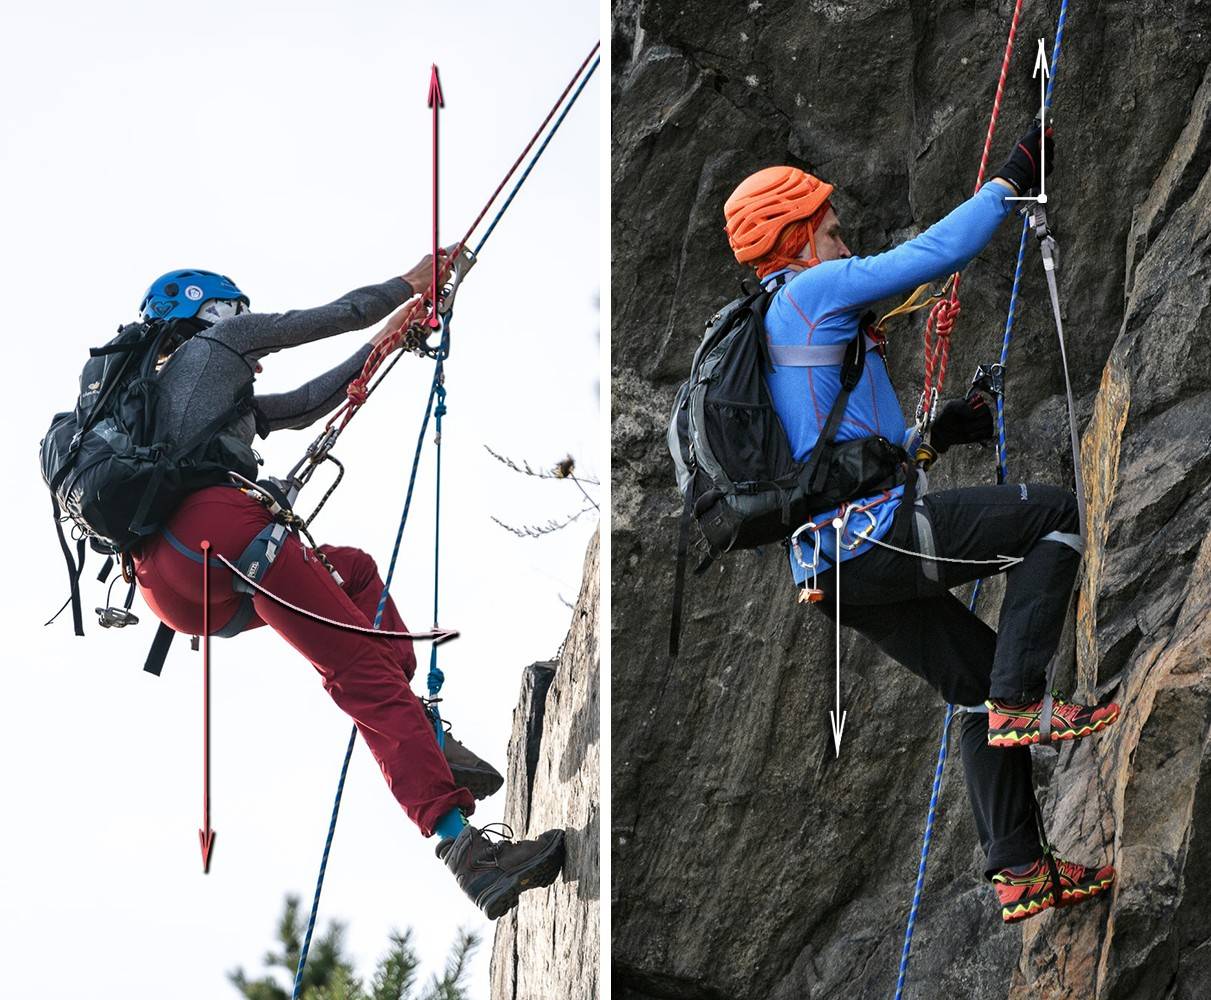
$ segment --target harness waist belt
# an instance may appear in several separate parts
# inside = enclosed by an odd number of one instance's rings
[[[842,364],[849,343],[820,345],[800,345],[768,344],[771,361],[775,366],[796,367],[822,367]],[[868,349],[875,350],[878,344],[867,335],[866,340]]]
[[[275,520],[266,525],[243,551],[236,563],[241,572],[255,582],[261,579],[275,560],[289,532],[287,526]],[[231,619],[211,634],[217,637],[233,637],[245,629],[254,616],[253,597],[256,593],[255,589],[239,577],[233,577],[233,589],[243,597]],[[203,561],[203,554],[192,549],[167,529],[162,529],[162,535],[175,550],[200,565]],[[225,564],[212,556],[209,560],[211,567],[226,568]]]

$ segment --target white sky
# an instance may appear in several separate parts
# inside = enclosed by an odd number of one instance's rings
[[[425,101],[430,62],[439,64],[446,99],[442,135],[442,234],[459,237],[600,32],[596,3],[208,3],[7,4],[0,23],[0,278],[10,376],[5,388],[12,458],[5,502],[4,681],[0,712],[0,952],[6,996],[205,1000],[237,995],[224,974],[239,964],[256,977],[287,891],[310,899],[349,721],[329,700],[312,668],[268,630],[213,645],[212,820],[217,836],[211,874],[200,874],[201,750],[200,658],[179,640],[159,681],[139,670],[155,624],[73,637],[68,619],[40,627],[66,594],[66,581],[34,452],[53,411],[71,406],[85,352],[131,318],[150,279],[173,267],[202,267],[232,275],[261,311],[314,305],[411,267],[430,244],[430,120]],[[600,70],[496,232],[460,297],[447,386],[443,623],[464,630],[443,652],[448,712],[459,735],[501,767],[523,666],[556,653],[569,619],[558,595],[575,599],[591,518],[544,540],[517,540],[488,519],[535,523],[579,509],[574,485],[524,479],[493,462],[481,445],[545,466],[571,451],[582,474],[598,476],[598,321],[602,77]],[[358,743],[329,869],[320,918],[347,920],[349,949],[367,975],[393,927],[410,927],[429,971],[441,964],[458,925],[485,935],[474,973],[477,994],[486,998],[491,931],[395,804],[366,749]],[[359,545],[387,561],[431,367],[408,357],[353,424],[337,451],[350,473],[316,526],[322,540]],[[410,625],[429,624],[433,467],[424,464],[394,592]],[[354,334],[268,358],[261,389],[286,389],[345,356],[365,340]],[[285,472],[313,435],[286,431],[261,444],[269,471]],[[85,609],[103,603],[103,590],[86,572]],[[488,801],[476,818],[500,819],[504,801]]]

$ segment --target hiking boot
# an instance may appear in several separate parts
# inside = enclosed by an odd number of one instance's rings
[[[1015,705],[991,700],[986,702],[989,718],[988,745],[999,747],[1014,747],[1038,744],[1043,741],[1041,719],[1044,708],[1043,700],[1024,705]],[[1114,702],[1099,706],[1085,706],[1068,702],[1055,695],[1051,701],[1051,730],[1049,742],[1074,740],[1102,730],[1116,721],[1120,713],[1119,706]]]
[[[1007,923],[1017,922],[1037,915],[1055,905],[1053,879],[1045,857],[1023,869],[1003,869],[992,877],[992,881],[1000,903],[1003,921]],[[1061,889],[1062,906],[1084,901],[1100,894],[1111,886],[1115,878],[1115,870],[1111,865],[1105,865],[1095,870],[1055,856]]]
[[[465,894],[491,919],[497,919],[516,905],[521,892],[550,885],[556,880],[563,866],[565,853],[563,829],[547,831],[534,840],[512,842],[513,830],[505,824],[491,824],[499,829],[465,827],[457,838],[445,838],[437,845],[436,854],[453,873]],[[489,832],[501,839],[489,839]]]
[[[484,799],[498,791],[503,784],[504,778],[494,767],[470,751],[447,731],[444,735],[443,751],[456,785],[468,789],[477,800]]]
[[[455,784],[470,791],[475,799],[482,800],[494,794],[504,784],[504,778],[493,766],[472,752],[451,735],[451,724],[443,718],[443,752],[453,777]],[[436,710],[427,699],[421,699],[431,722],[437,722]]]

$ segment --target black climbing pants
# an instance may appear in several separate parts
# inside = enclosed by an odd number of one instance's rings
[[[841,566],[841,620],[930,684],[952,705],[981,706],[988,697],[1019,703],[1037,700],[1044,693],[1046,670],[1060,638],[1080,558],[1076,497],[1071,491],[1050,485],[1015,484],[944,491],[925,495],[897,516],[912,518],[911,532],[898,532],[906,549],[952,559],[994,560],[1002,556],[1023,557],[1007,571],[995,565],[934,561],[875,547]],[[988,747],[986,713],[961,715],[961,751],[969,795],[990,874],[1001,868],[1026,864],[1043,856],[1034,816],[1030,749]],[[1008,578],[997,631],[991,629],[948,589],[1000,571]],[[832,619],[835,613],[835,570],[818,577],[826,598],[815,606]]]

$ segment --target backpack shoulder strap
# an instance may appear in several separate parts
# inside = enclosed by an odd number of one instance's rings
[[[827,474],[827,467],[822,461],[823,455],[832,448],[851,394],[860,380],[864,369],[867,346],[865,335],[860,332],[847,346],[840,374],[840,388],[816,444],[799,480],[807,494],[821,493],[824,487],[823,476]]]
[[[157,467],[145,490],[131,521],[130,530],[133,534],[140,535],[147,533],[146,519],[156,495],[162,486],[164,477],[171,464],[178,461],[213,436],[234,419],[246,411],[247,399],[241,398],[210,421],[196,433],[175,449]]]

